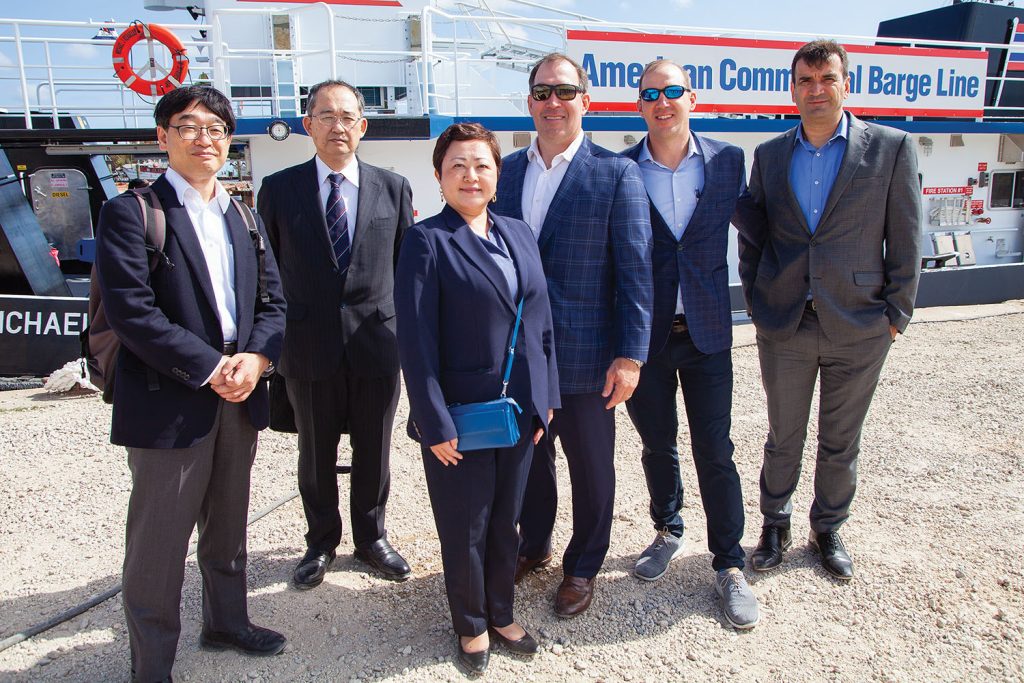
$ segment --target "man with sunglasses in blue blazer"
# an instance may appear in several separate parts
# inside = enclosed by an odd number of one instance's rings
[[[563,579],[555,598],[555,613],[562,618],[577,616],[591,605],[595,580],[609,547],[615,492],[614,459],[615,432],[614,407],[632,396],[647,355],[650,339],[652,295],[650,207],[636,163],[591,143],[584,135],[581,121],[589,106],[586,72],[569,57],[555,52],[540,59],[530,72],[528,106],[538,134],[532,145],[505,158],[497,192],[496,213],[527,221],[537,238],[547,281],[552,311],[562,407],[556,411],[548,433],[538,444],[529,476],[520,523],[521,542],[516,580],[551,561],[551,539],[557,504],[554,438],[560,439],[572,483],[573,533],[563,557]]]
[[[640,555],[633,572],[637,578],[653,582],[666,573],[669,563],[683,553],[682,485],[677,447],[678,423],[676,392],[681,385],[699,488],[707,522],[708,544],[717,574],[715,584],[727,622],[738,629],[752,628],[759,620],[758,603],[743,576],[744,552],[740,545],[744,529],[743,500],[730,437],[733,376],[731,355],[732,327],[727,264],[729,221],[745,183],[743,150],[735,146],[691,133],[688,120],[697,102],[687,72],[675,62],[662,59],[649,63],[641,76],[637,108],[649,128],[647,138],[623,153],[638,163],[650,198],[654,248],[654,320],[649,357],[627,409],[643,443],[642,460],[650,496],[650,514],[657,533],[652,544]]]

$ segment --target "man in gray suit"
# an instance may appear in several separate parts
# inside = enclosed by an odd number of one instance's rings
[[[854,567],[837,531],[847,519],[854,494],[861,431],[889,346],[910,322],[919,279],[921,203],[916,158],[910,136],[895,129],[863,122],[842,109],[850,90],[847,54],[840,44],[821,39],[802,46],[792,60],[791,95],[801,115],[800,125],[756,148],[748,191],[740,200],[733,221],[740,233],[740,273],[747,309],[755,324],[763,383],[767,397],[769,427],[760,482],[763,530],[750,564],[761,572],[778,566],[790,544],[791,497],[798,483],[812,397],[819,370],[821,377],[817,459],[810,517],[810,545],[820,553],[823,567],[838,579],[851,580]]]

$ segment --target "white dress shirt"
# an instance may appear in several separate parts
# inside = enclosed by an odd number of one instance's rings
[[[331,187],[328,176],[333,173],[341,173],[344,179],[340,187],[342,199],[346,208],[350,244],[354,244],[354,235],[358,206],[359,171],[357,159],[353,156],[349,163],[339,171],[332,170],[317,154],[315,161],[317,170],[319,193],[322,211],[326,217],[327,202]]]
[[[676,240],[680,240],[695,210],[704,185],[704,160],[696,139],[691,135],[687,154],[675,169],[671,169],[653,159],[648,146],[648,138],[645,139],[638,158],[638,163],[650,200],[669,228]],[[681,289],[677,293],[676,315],[684,314]]]
[[[210,277],[216,303],[217,313],[225,343],[237,341],[237,308],[235,284],[235,257],[225,215],[230,206],[230,197],[222,185],[216,182],[214,195],[210,202],[204,203],[199,192],[171,167],[164,175],[175,191],[180,202],[185,207],[201,246]]]
[[[523,218],[531,228],[535,238],[539,237],[551,203],[560,185],[575,154],[579,150],[585,136],[582,130],[567,149],[553,158],[550,169],[546,166],[540,152],[537,139],[534,139],[527,151],[528,162],[524,177],[522,196],[522,210]]]

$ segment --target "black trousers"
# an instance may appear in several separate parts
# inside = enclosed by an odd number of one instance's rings
[[[665,347],[643,367],[638,387],[627,403],[628,413],[643,443],[642,461],[650,497],[650,515],[656,529],[667,529],[677,536],[683,535],[684,523],[680,514],[684,502],[677,444],[679,422],[676,405],[677,389],[681,386],[701,500],[706,514],[709,551],[713,553],[713,568],[717,570],[744,566],[744,551],[740,545],[745,523],[740,480],[733,459],[734,447],[730,437],[733,372],[730,348],[710,355],[696,349],[688,331],[671,333]]]
[[[519,443],[510,448],[468,451],[457,465],[443,465],[427,446],[422,447],[425,475],[441,549],[445,583],[454,629],[459,636],[474,637],[483,633],[489,625],[503,627],[513,623],[514,576],[519,543],[517,528],[533,451],[533,420],[519,418],[521,437]]]
[[[366,547],[385,535],[385,510],[390,488],[389,456],[392,428],[400,391],[398,374],[381,377],[360,377],[343,370],[319,381],[305,381],[288,378],[286,383],[289,400],[294,408],[299,448],[298,479],[308,530],[305,538],[307,547],[329,552],[340,544],[342,530],[336,469],[340,438],[343,433],[349,433],[352,453],[352,466],[350,478],[350,506],[353,542],[357,548]]]
[[[554,526],[558,498],[555,468],[555,438],[559,440],[567,461],[572,489],[573,533],[563,556],[563,572],[567,575],[588,578],[597,576],[609,548],[615,493],[614,451],[615,441],[615,411],[604,408],[608,400],[599,393],[561,394],[562,409],[555,410],[549,430],[539,443],[530,470],[524,507],[520,522],[520,554],[530,558],[540,558],[551,552],[551,537]]]
[[[123,603],[126,616],[134,680],[144,683],[163,680],[171,675],[180,629],[180,600],[189,539],[198,522],[197,560],[203,577],[202,607],[204,627],[217,631],[235,631],[248,626],[246,571],[246,526],[251,470],[257,446],[257,433],[250,421],[246,405],[222,401],[212,432],[194,447],[178,449],[128,448],[128,463],[132,476],[132,490],[128,505],[125,556],[123,571]]]

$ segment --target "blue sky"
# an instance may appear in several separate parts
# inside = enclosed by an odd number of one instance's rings
[[[651,21],[649,8],[657,7],[657,20],[666,24],[801,32],[824,36],[839,33],[859,35],[874,35],[879,21],[950,4],[950,0],[862,0],[849,4],[814,2],[797,0],[540,0],[540,4],[576,11],[611,21]],[[183,23],[190,21],[186,12],[149,12],[143,9],[143,0],[116,1],[112,0],[44,0],[25,2],[3,0],[0,4],[0,18],[47,18],[71,20],[102,20],[114,18],[120,21],[139,19],[158,22]],[[490,0],[491,7],[506,5],[502,0]]]

